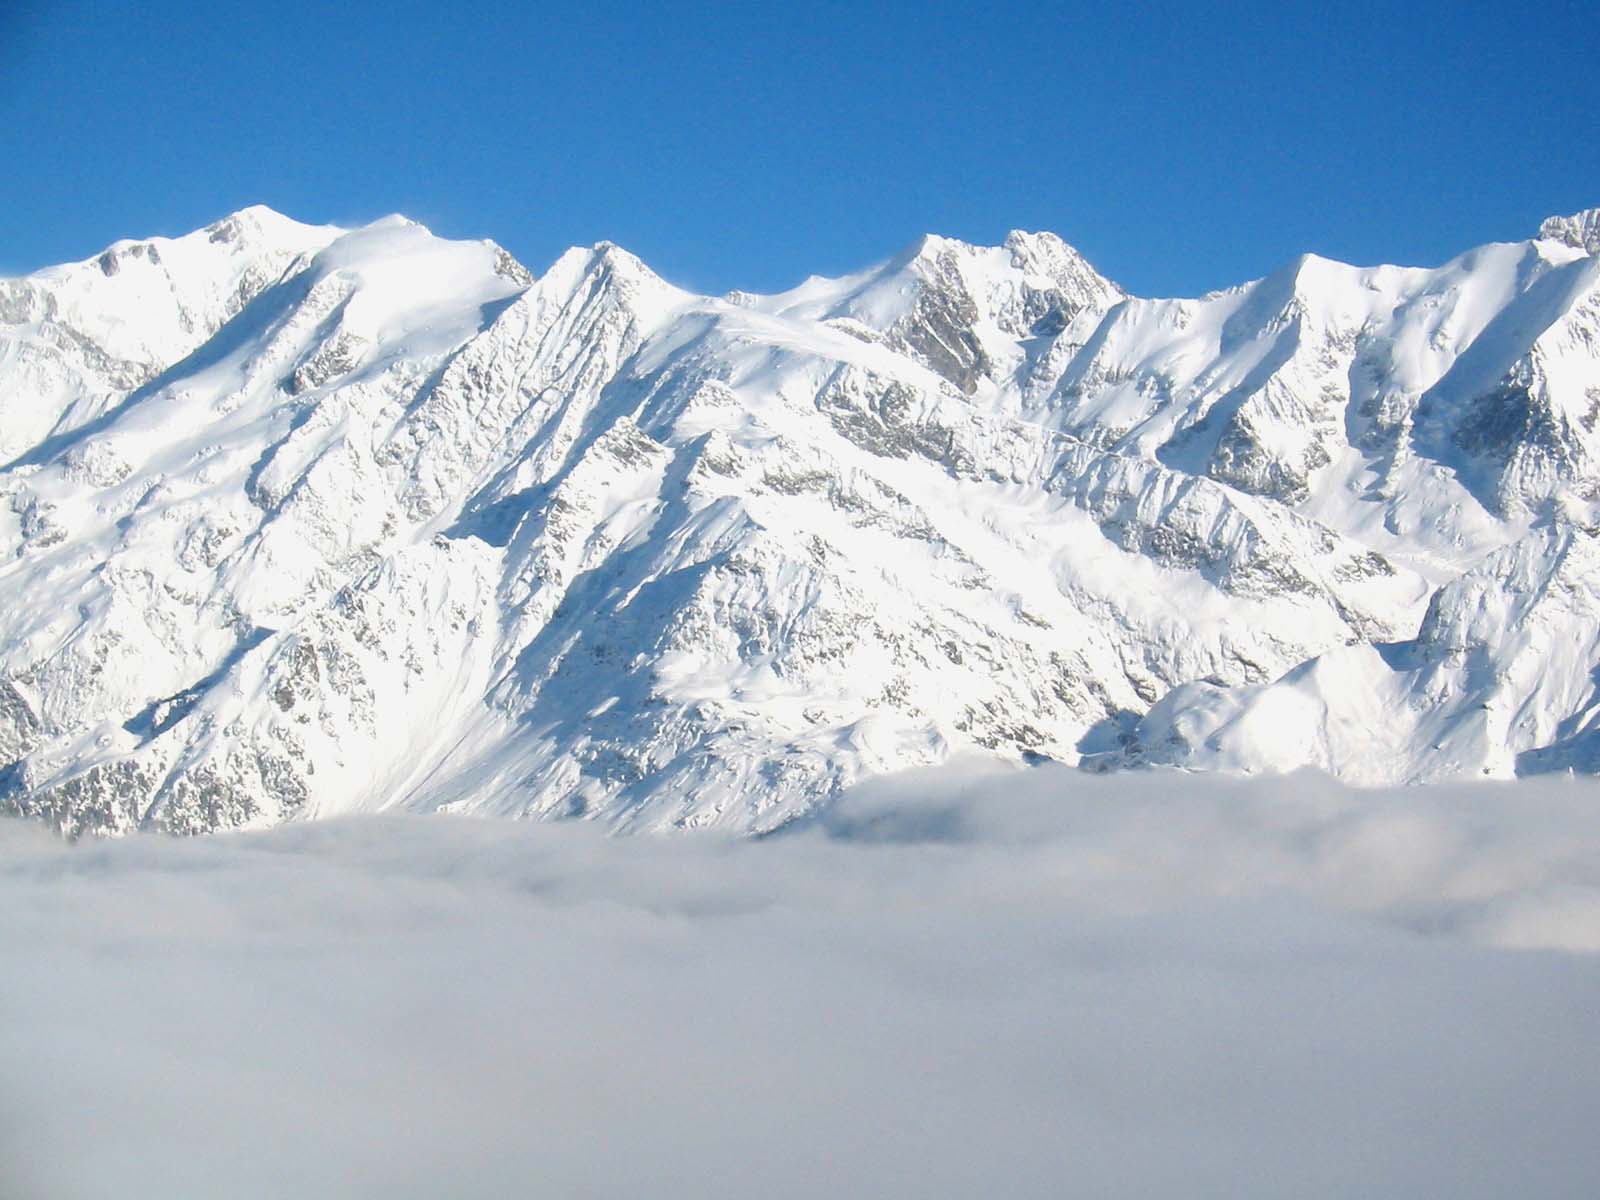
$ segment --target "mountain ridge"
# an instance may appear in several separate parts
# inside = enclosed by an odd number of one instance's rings
[[[1226,770],[1324,769],[1365,780],[1380,731],[1413,731],[1383,781],[1494,775],[1590,762],[1594,601],[1575,574],[1600,519],[1600,272],[1591,243],[1600,209],[1544,222],[1536,239],[1478,247],[1437,268],[1353,267],[1309,254],[1263,279],[1190,300],[1129,297],[1056,235],[1014,232],[997,248],[929,236],[876,267],[767,296],[699,297],[672,286],[614,243],[569,249],[537,277],[493,242],[449,242],[398,216],[345,232],[251,207],[183,238],[117,242],[99,256],[0,283],[0,596],[0,805],[79,834],[149,826],[193,832],[384,807],[593,818],[617,827],[776,828],[863,777],[975,750],[1113,769],[1155,763]],[[1526,665],[1564,636],[1578,639],[1572,677],[1541,681]],[[1485,702],[1533,714],[1490,729],[1467,716]],[[1390,696],[1395,709],[1352,711],[1337,687]],[[1466,610],[1500,613],[1501,628],[1458,625]],[[1529,587],[1563,604],[1519,605]]]

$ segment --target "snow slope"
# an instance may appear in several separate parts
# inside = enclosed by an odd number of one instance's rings
[[[71,832],[198,831],[381,808],[589,817],[616,827],[777,828],[862,777],[978,750],[1112,767],[1151,762],[1250,770],[1317,764],[1349,777],[1397,781],[1590,764],[1595,613],[1584,575],[1594,536],[1600,396],[1600,274],[1593,212],[1546,223],[1537,239],[1476,249],[1437,269],[1356,268],[1307,256],[1262,281],[1190,301],[1129,298],[1054,235],[1017,233],[987,249],[931,236],[874,269],[771,296],[698,297],[673,288],[615,245],[570,250],[537,279],[493,243],[447,242],[398,217],[353,231],[309,227],[257,208],[180,239],[119,244],[97,258],[0,284],[0,803]]]

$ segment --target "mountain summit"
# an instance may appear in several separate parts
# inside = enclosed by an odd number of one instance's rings
[[[76,834],[153,827],[193,832],[384,808],[593,818],[616,828],[778,828],[860,778],[972,751],[1117,769],[1153,763],[1247,771],[1315,765],[1359,781],[1402,781],[1600,768],[1600,307],[1599,210],[1546,222],[1533,240],[1479,247],[1437,268],[1356,267],[1308,256],[1261,280],[1194,300],[1131,298],[1053,234],[1016,232],[994,248],[930,236],[881,266],[769,296],[700,297],[674,288],[615,245],[571,249],[537,278],[494,243],[446,241],[399,217],[354,230],[303,225],[256,207],[181,238],[132,242],[0,286],[0,805]]]

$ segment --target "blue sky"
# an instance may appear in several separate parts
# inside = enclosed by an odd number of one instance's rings
[[[1589,3],[1090,6],[1031,4],[586,5],[365,3],[338,5],[0,0],[0,271],[88,256],[116,237],[180,233],[261,201],[304,220],[354,223],[399,210],[450,236],[492,236],[537,270],[568,245],[610,238],[637,252],[671,280],[702,290],[782,288],[812,271],[835,273],[887,256],[926,230],[991,242],[1013,227],[1055,229],[1111,276],[1140,293],[1191,293],[1261,275],[1305,249],[1356,262],[1434,263],[1479,242],[1528,236],[1544,215],[1600,204],[1600,26]]]

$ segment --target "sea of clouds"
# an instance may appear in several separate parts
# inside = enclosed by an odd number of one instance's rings
[[[512,824],[460,818],[363,818],[191,841],[146,837],[67,847],[30,826],[0,822],[0,1194],[9,1200],[103,1197],[1298,1197],[1593,1197],[1600,1171],[1600,785],[1588,780],[1355,792],[1314,774],[1262,782],[1157,774],[1097,778],[1058,769],[1005,770],[973,764],[866,785],[816,822],[753,842],[698,835],[614,838],[584,824]]]

